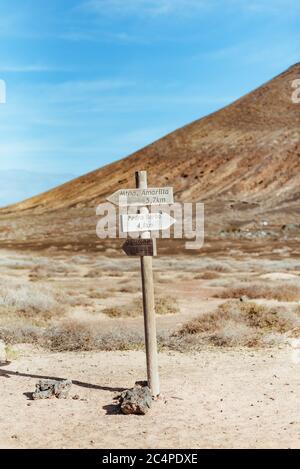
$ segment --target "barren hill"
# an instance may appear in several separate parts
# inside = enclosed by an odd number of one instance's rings
[[[298,223],[300,211],[300,105],[292,102],[292,81],[300,78],[300,62],[259,88],[219,111],[192,123],[170,134],[124,159],[106,166],[47,192],[15,205],[0,210],[0,240],[3,245],[36,241],[42,245],[47,238],[48,244],[56,243],[63,232],[67,242],[83,242],[94,237],[96,220],[93,212],[97,204],[118,188],[133,187],[134,173],[137,169],[147,169],[149,174],[149,185],[174,185],[176,200],[187,201],[204,201],[206,206],[207,230],[215,233],[233,223],[256,228],[260,221],[267,218],[269,225],[277,228],[285,223]]]

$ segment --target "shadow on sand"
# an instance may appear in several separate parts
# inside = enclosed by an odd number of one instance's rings
[[[10,378],[12,376],[27,377],[39,379],[46,379],[62,381],[66,378],[49,376],[47,375],[39,375],[28,373],[24,373],[16,371],[2,369],[3,366],[8,366],[11,362],[2,363],[4,362],[0,363],[1,368],[0,369],[0,377]],[[102,386],[84,382],[76,380],[72,380],[73,384],[81,387],[111,392],[122,392],[127,388],[116,387]]]

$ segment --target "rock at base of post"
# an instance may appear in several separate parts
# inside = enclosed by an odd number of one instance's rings
[[[120,396],[120,409],[122,413],[127,415],[130,414],[144,415],[148,412],[151,407],[152,403],[152,398],[151,391],[147,385],[141,384],[136,383],[133,389],[124,391]]]
[[[66,399],[68,396],[72,385],[72,381],[68,380],[56,381],[58,380],[49,380],[40,380],[36,385],[36,391],[32,395],[32,400],[43,399],[47,399],[55,397],[59,399]]]

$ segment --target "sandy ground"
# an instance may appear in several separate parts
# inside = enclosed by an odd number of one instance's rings
[[[5,448],[239,448],[300,448],[300,421],[299,394],[300,387],[299,364],[293,363],[290,349],[269,349],[264,351],[209,349],[195,355],[185,355],[172,352],[160,354],[161,397],[146,416],[128,416],[118,415],[114,398],[122,389],[132,386],[136,380],[145,379],[145,358],[143,352],[46,353],[26,347],[21,348],[20,357],[8,365],[1,366],[0,391],[2,397],[0,447]],[[69,378],[73,380],[70,398],[65,400],[30,401],[26,393],[33,391],[39,377]],[[80,400],[72,400],[75,394],[79,394]]]
[[[31,345],[14,345],[10,351],[11,363],[0,365],[0,391],[2,398],[0,418],[0,448],[278,448],[300,448],[299,367],[291,346],[284,342],[277,347],[261,350],[242,348],[206,348],[198,354],[170,352],[160,353],[161,397],[146,416],[124,416],[119,414],[114,398],[124,389],[132,387],[136,381],[146,379],[145,357],[143,351],[117,352],[77,352],[51,353]],[[17,252],[0,250],[1,284],[13,290],[17,284],[29,288],[27,301],[31,300],[31,287],[42,288],[46,286],[68,292],[75,302],[65,311],[65,317],[74,321],[82,319],[100,324],[102,329],[112,331],[112,336],[122,328],[123,332],[143,331],[143,317],[111,319],[102,312],[105,307],[129,305],[140,296],[140,275],[138,262],[125,256],[119,258],[90,254]],[[178,301],[180,313],[157,316],[158,332],[169,334],[191,318],[215,309],[222,301],[214,295],[224,287],[252,280],[299,282],[300,264],[298,257],[279,256],[271,258],[229,256],[215,257],[157,257],[154,262],[156,295],[168,295]],[[38,378],[56,378],[71,379],[73,384],[69,400],[30,401],[28,394],[34,391]],[[2,325],[6,326],[11,319],[9,309],[6,317],[2,307]],[[215,271],[211,278],[201,278],[201,273]],[[261,299],[256,301],[265,304],[278,303]],[[78,394],[79,400],[71,399]],[[53,321],[61,320],[54,316]]]

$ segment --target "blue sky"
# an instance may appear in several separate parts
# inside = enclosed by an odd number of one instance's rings
[[[0,106],[0,171],[15,169],[60,175],[79,175],[127,155],[169,132],[225,105],[269,79],[299,60],[300,30],[300,0],[50,0],[0,0],[0,78],[7,83],[7,103]],[[35,187],[28,187],[26,195],[31,195]]]

